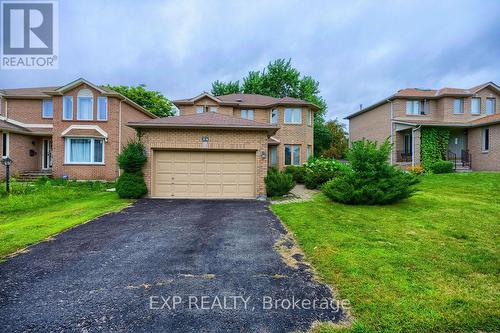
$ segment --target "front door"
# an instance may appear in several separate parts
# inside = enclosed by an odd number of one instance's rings
[[[52,167],[52,154],[51,156],[52,150],[52,141],[49,139],[44,139],[43,141],[43,145],[42,164],[42,169],[51,169]]]
[[[456,154],[457,158],[460,158],[462,152],[465,148],[465,137],[463,129],[458,131],[451,131],[450,134],[448,146],[448,150]]]

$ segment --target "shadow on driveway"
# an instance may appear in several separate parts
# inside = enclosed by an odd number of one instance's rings
[[[325,285],[315,281],[304,265],[293,268],[285,264],[273,245],[287,233],[265,202],[238,200],[166,200],[144,199],[120,212],[107,215],[58,235],[54,240],[35,245],[27,252],[0,264],[0,314],[2,331],[111,331],[218,332],[222,331],[283,332],[308,329],[315,320],[339,322],[345,316],[335,309],[336,303],[327,301],[332,297],[330,289]]]

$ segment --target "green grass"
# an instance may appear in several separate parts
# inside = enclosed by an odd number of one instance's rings
[[[465,173],[422,176],[418,193],[411,198],[391,206],[350,206],[330,202],[321,193],[311,201],[302,203],[274,205],[272,209],[295,235],[310,261],[324,280],[338,290],[338,298],[349,299],[352,305],[352,313],[355,319],[352,328],[340,331],[358,332],[498,332],[500,328],[500,268],[499,245],[500,207],[500,173]],[[331,328],[324,326],[314,332],[332,332]]]
[[[26,184],[14,183],[11,196],[0,192],[0,260],[6,256],[18,250],[41,241],[55,234],[109,212],[120,210],[129,204],[129,200],[119,199],[116,193],[103,191],[109,186],[101,183],[51,182],[44,182],[37,184]],[[3,188],[5,184],[0,184]]]

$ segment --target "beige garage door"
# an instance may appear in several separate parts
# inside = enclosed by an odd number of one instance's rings
[[[154,151],[153,197],[203,198],[255,198],[256,157],[254,152],[220,152],[178,151]]]

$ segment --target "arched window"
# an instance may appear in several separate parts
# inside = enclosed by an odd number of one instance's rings
[[[91,90],[87,89],[82,89],[78,92],[77,99],[77,120],[93,120],[93,94]]]

